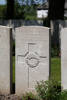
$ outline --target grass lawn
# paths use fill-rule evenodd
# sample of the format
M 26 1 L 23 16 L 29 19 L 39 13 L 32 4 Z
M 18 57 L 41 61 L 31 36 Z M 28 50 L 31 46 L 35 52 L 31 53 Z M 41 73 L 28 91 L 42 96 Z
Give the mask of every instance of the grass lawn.
M 60 58 L 51 58 L 51 78 L 57 80 L 57 81 L 61 81 L 61 63 Z M 13 57 L 13 83 L 15 83 L 15 57 Z
M 52 78 L 58 81 L 61 81 L 61 59 L 59 58 L 52 58 L 51 61 L 51 78 Z
M 15 83 L 15 57 L 13 55 L 13 83 Z

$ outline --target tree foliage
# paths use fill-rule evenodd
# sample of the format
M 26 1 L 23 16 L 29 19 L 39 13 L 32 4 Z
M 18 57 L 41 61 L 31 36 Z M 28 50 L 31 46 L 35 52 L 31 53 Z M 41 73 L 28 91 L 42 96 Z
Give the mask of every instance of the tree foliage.
M 65 0 L 49 0 L 49 15 L 48 13 L 50 20 L 53 20 L 64 19 L 64 8 Z
M 14 9 L 15 5 L 14 7 L 15 3 L 15 0 L 7 0 L 7 13 L 6 18 L 9 19 L 13 19 L 14 17 Z
M 27 1 L 25 5 L 22 4 L 24 0 L 21 0 L 21 4 L 19 0 L 19 3 L 18 0 L 14 0 L 16 1 L 13 0 L 13 3 L 12 2 L 10 3 L 11 0 L 7 0 L 7 5 L 1 5 L 0 8 L 0 19 L 21 19 L 28 20 L 32 20 L 36 19 L 36 9 L 37 5 L 33 3 L 35 2 L 32 0 L 31 0 L 31 4 L 30 5 L 28 0 Z
M 6 5 L 0 5 L 0 19 L 5 19 L 6 17 Z
M 32 19 L 30 20 L 35 19 L 36 19 L 36 4 L 34 4 L 33 0 L 31 0 L 31 4 L 29 6 L 29 2 L 30 1 L 26 0 L 26 4 L 23 5 L 24 0 L 21 0 L 21 1 L 21 5 L 20 2 L 19 2 L 16 0 L 15 5 L 15 17 L 13 18 L 18 19 L 23 19 L 28 20 Z

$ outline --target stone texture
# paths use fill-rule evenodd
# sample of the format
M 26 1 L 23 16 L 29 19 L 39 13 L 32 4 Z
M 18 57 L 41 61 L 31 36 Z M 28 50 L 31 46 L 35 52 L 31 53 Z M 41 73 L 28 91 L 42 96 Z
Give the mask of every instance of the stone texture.
M 21 98 L 13 94 L 14 95 L 0 95 L 0 100 L 23 100 Z
M 49 54 L 49 29 L 47 27 L 35 26 L 26 26 L 28 27 L 23 26 L 25 27 L 20 27 L 16 29 L 16 93 L 17 95 L 21 95 L 25 92 L 31 91 L 33 92 L 36 90 L 34 89 L 37 81 L 45 80 L 45 81 L 49 79 L 49 57 L 50 59 Z
M 61 81 L 63 89 L 67 89 L 67 44 L 66 46 L 67 40 L 67 28 L 62 28 L 61 33 Z
M 9 94 L 11 90 L 11 85 L 12 85 L 11 81 L 12 83 L 11 79 L 12 79 L 10 71 L 11 63 L 10 59 L 11 61 L 11 45 L 10 47 L 11 39 L 11 29 L 7 27 L 1 26 L 0 27 L 0 94 Z M 12 72 L 12 71 L 11 70 L 11 72 Z M 11 78 L 10 79 L 10 77 L 11 77 Z

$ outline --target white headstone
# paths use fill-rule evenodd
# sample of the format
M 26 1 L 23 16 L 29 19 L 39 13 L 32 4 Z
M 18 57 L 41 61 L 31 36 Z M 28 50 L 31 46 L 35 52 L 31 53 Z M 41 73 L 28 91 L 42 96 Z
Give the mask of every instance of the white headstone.
M 66 46 L 67 40 L 67 28 L 63 28 L 61 32 L 61 81 L 63 89 L 67 89 L 67 44 Z
M 16 30 L 16 94 L 19 95 L 20 95 L 25 92 L 31 91 L 35 91 L 35 89 L 34 89 L 37 82 L 37 81 L 41 81 L 43 80 L 45 81 L 49 79 L 49 57 L 50 59 L 49 55 L 50 57 L 49 52 L 49 28 L 45 27 L 37 26 L 29 26 L 25 27 L 26 26 L 18 28 Z
M 10 32 L 11 34 L 11 29 L 4 26 L 0 26 L 0 94 L 10 94 L 11 88 L 11 84 L 12 84 L 10 80 L 11 80 L 12 77 L 11 76 L 10 70 L 11 64 L 11 60 L 10 62 L 11 58 L 11 49 L 10 45 L 11 41 L 11 36 Z M 11 70 L 11 72 L 12 72 L 12 71 Z M 10 77 L 11 77 L 11 78 L 10 79 Z

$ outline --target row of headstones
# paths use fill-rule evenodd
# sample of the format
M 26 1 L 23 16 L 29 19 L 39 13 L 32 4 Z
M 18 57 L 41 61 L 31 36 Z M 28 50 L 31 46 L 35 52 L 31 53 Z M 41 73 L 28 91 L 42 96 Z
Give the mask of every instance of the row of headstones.
M 17 95 L 22 95 L 22 93 L 29 91 L 35 91 L 35 89 L 34 89 L 37 82 L 38 81 L 44 80 L 45 81 L 49 79 L 50 71 L 50 36 L 51 38 L 50 30 L 49 28 L 40 26 L 25 26 L 17 28 L 16 27 L 15 40 L 15 45 L 16 43 L 15 52 L 15 64 L 16 62 L 15 74 L 16 78 L 15 79 L 15 90 Z M 0 93 L 3 94 L 10 94 L 10 93 L 12 89 L 12 70 L 13 72 L 12 63 L 12 46 L 11 48 L 12 40 L 12 29 L 8 27 L 2 26 L 0 26 Z M 67 28 L 64 28 L 61 33 L 62 33 L 61 36 L 61 56 L 62 74 L 62 85 L 64 89 L 67 89 L 67 77 L 66 79 L 67 71 L 67 48 L 66 44 L 67 38 Z

